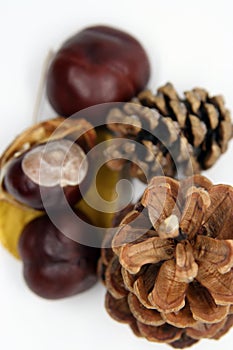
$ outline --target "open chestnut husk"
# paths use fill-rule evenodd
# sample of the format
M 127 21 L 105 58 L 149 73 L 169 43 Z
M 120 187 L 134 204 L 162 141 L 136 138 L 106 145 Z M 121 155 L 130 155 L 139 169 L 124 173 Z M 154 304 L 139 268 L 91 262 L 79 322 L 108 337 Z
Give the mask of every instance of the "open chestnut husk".
M 119 180 L 127 177 L 124 173 L 112 170 L 106 165 L 101 166 L 98 170 L 96 159 L 101 159 L 102 150 L 97 147 L 93 147 L 87 155 L 90 166 L 88 169 L 88 181 L 85 181 L 85 184 L 89 184 L 89 176 L 92 181 L 86 192 L 83 193 L 83 189 L 84 183 L 81 183 L 82 194 L 84 194 L 83 198 L 74 206 L 79 211 L 85 213 L 92 221 L 93 225 L 100 228 L 107 228 L 112 227 L 112 219 L 115 213 L 118 209 L 118 205 L 116 201 L 116 186 Z M 18 241 L 25 226 L 31 221 L 37 217 L 43 215 L 43 212 L 31 208 L 18 202 L 15 198 L 5 191 L 3 191 L 3 182 L 0 192 L 0 242 L 15 258 L 20 258 L 18 252 Z M 63 133 L 58 136 L 63 137 L 67 134 L 67 125 L 74 125 L 73 132 L 77 127 L 76 122 L 70 121 L 70 119 L 65 119 L 66 123 L 60 125 L 62 118 L 60 118 L 40 124 L 34 129 L 30 129 L 19 136 L 2 156 L 1 160 L 3 166 L 1 171 L 2 177 L 5 165 L 13 159 L 16 152 L 27 147 L 22 146 L 27 139 L 31 145 L 39 143 L 39 140 L 46 140 L 59 123 L 60 127 L 56 130 L 60 130 L 63 125 Z M 87 152 L 96 142 L 96 145 L 111 141 L 112 135 L 107 129 L 89 130 L 89 136 L 85 133 L 82 140 L 78 139 L 79 145 Z M 102 206 L 96 191 L 102 199 L 108 203 L 106 211 L 101 210 Z M 57 202 L 55 208 L 50 208 L 49 211 L 62 206 Z M 69 134 L 69 138 L 76 136 Z M 95 140 L 95 134 L 97 137 Z
M 49 68 L 47 82 L 47 94 L 49 101 L 57 113 L 66 117 L 85 108 L 98 104 L 110 102 L 121 102 L 128 101 L 140 91 L 148 82 L 150 71 L 149 61 L 146 53 L 141 44 L 133 37 L 127 33 L 112 27 L 104 26 L 93 26 L 80 31 L 64 43 L 54 57 Z M 94 117 L 104 123 L 104 113 L 100 113 Z
M 66 204 L 73 205 L 81 199 L 80 185 L 82 185 L 82 193 L 87 189 L 91 181 L 91 173 L 89 167 L 89 160 L 85 153 L 95 145 L 96 135 L 95 131 L 91 124 L 83 119 L 70 119 L 59 118 L 43 122 L 28 129 L 14 140 L 13 142 L 4 153 L 0 161 L 1 177 L 1 198 L 16 202 L 38 210 Z
M 89 234 L 87 222 L 91 222 L 81 211 L 75 213 L 79 216 L 78 225 L 73 225 L 72 218 L 70 214 L 66 212 L 60 211 L 53 216 L 54 224 L 47 215 L 36 218 L 26 225 L 20 237 L 19 244 L 19 254 L 23 262 L 23 268 L 24 278 L 29 288 L 41 297 L 51 299 L 57 299 L 67 297 L 85 291 L 94 285 L 97 281 L 97 263 L 100 253 L 100 248 L 89 246 L 78 243 L 85 240 L 85 236 Z M 98 235 L 93 231 L 93 239 L 98 247 Z M 54 225 L 59 223 L 59 228 Z M 69 238 L 71 235 L 75 240 Z

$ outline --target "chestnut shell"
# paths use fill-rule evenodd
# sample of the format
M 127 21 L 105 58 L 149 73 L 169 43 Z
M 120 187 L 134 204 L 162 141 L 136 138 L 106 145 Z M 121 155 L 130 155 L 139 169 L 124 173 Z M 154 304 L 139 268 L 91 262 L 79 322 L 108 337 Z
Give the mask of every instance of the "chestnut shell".
M 105 26 L 93 26 L 85 29 L 73 36 L 65 42 L 55 56 L 51 64 L 48 72 L 47 87 L 47 92 L 48 98 L 55 111 L 61 115 L 67 117 L 78 111 L 93 105 L 109 102 L 121 102 L 128 101 L 140 91 L 144 88 L 149 78 L 150 70 L 149 61 L 146 53 L 141 45 L 135 38 L 128 34 L 117 29 Z

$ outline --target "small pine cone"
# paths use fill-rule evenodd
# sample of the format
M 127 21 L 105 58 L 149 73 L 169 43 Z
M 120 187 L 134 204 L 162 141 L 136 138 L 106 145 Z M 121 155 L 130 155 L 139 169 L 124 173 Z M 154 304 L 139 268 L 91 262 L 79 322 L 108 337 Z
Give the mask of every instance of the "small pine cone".
M 107 310 L 112 317 L 118 321 L 129 324 L 135 334 L 151 341 L 167 343 L 175 348 L 184 348 L 190 346 L 203 338 L 218 339 L 233 326 L 233 187 L 226 185 L 214 185 L 203 176 L 196 175 L 179 182 L 167 177 L 154 177 L 145 191 L 139 204 L 124 217 L 114 234 L 112 229 L 104 240 L 101 258 L 99 262 L 99 269 L 102 273 L 102 278 L 107 289 L 105 304 Z
M 157 95 L 153 95 L 151 91 L 143 91 L 130 103 L 122 104 L 110 111 L 107 117 L 108 128 L 112 130 L 119 136 L 124 138 L 124 142 L 119 140 L 113 141 L 106 153 L 110 161 L 108 165 L 114 169 L 120 169 L 129 159 L 131 163 L 131 174 L 145 181 L 145 176 L 149 179 L 156 175 L 175 176 L 180 173 L 186 175 L 192 175 L 206 169 L 210 168 L 225 151 L 232 136 L 232 124 L 229 110 L 225 108 L 223 96 L 210 97 L 205 89 L 197 88 L 184 93 L 185 98 L 181 99 L 172 85 L 169 83 L 158 89 Z M 118 158 L 116 161 L 111 159 Z

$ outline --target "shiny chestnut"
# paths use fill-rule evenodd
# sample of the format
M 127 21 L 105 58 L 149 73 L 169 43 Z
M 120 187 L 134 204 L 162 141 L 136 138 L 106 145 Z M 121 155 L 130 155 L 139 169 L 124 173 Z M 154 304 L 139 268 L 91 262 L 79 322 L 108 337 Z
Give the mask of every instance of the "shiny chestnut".
M 55 214 L 54 222 L 60 226 L 57 228 L 47 215 L 42 216 L 33 220 L 24 228 L 19 241 L 19 253 L 23 262 L 23 268 L 24 278 L 29 288 L 41 297 L 51 299 L 57 299 L 67 297 L 85 291 L 94 285 L 97 281 L 97 263 L 101 249 L 84 245 L 80 243 L 88 233 L 87 221 L 90 222 L 82 213 L 78 213 L 80 220 L 77 225 L 73 225 L 72 218 L 69 213 L 60 211 Z M 67 237 L 71 235 L 76 241 Z
M 57 113 L 67 117 L 78 111 L 93 105 L 109 102 L 121 102 L 128 101 L 140 91 L 144 88 L 149 78 L 150 70 L 149 61 L 146 52 L 138 41 L 133 37 L 127 33 L 117 29 L 105 26 L 94 26 L 83 30 L 72 37 L 65 42 L 52 60 L 48 73 L 47 86 L 47 93 L 49 101 Z
M 88 170 L 88 162 L 86 154 L 80 146 L 69 140 L 64 139 L 62 140 L 52 141 L 45 144 L 35 146 L 28 151 L 12 159 L 6 167 L 3 182 L 4 189 L 19 202 L 35 209 L 43 209 L 62 206 L 66 204 L 73 205 L 82 197 L 80 190 L 80 184 L 83 192 L 87 188 L 90 181 L 90 176 L 87 176 Z

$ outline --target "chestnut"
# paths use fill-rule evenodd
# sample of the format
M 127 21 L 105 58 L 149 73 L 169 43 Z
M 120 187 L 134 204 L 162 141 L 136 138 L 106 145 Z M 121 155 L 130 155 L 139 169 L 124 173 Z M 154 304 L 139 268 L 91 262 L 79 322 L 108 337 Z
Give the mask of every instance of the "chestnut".
M 90 180 L 90 174 L 87 175 L 89 163 L 86 154 L 80 146 L 70 140 L 62 139 L 35 146 L 28 151 L 17 157 L 12 158 L 6 167 L 3 183 L 4 189 L 18 201 L 32 208 L 40 210 L 46 208 L 61 206 L 66 204 L 73 205 L 81 198 L 80 185 L 82 183 L 82 192 L 88 187 Z
M 121 102 L 128 101 L 140 91 L 144 88 L 149 78 L 150 70 L 149 61 L 146 53 L 140 43 L 133 37 L 127 33 L 111 27 L 105 26 L 94 26 L 85 29 L 79 32 L 64 43 L 53 59 L 48 71 L 47 86 L 47 95 L 50 102 L 57 113 L 65 117 L 69 116 L 78 111 L 93 105 L 109 102 Z M 98 117 L 103 118 L 102 113 Z
M 78 225 L 73 225 L 69 213 L 61 211 L 55 214 L 55 217 L 63 227 L 62 232 L 54 225 L 47 215 L 39 217 L 30 222 L 24 229 L 20 237 L 18 248 L 20 256 L 23 262 L 23 270 L 24 278 L 29 288 L 38 295 L 44 298 L 53 299 L 57 299 L 67 297 L 85 291 L 94 285 L 97 280 L 97 263 L 100 253 L 100 249 L 98 248 L 83 245 L 69 238 L 65 235 L 67 231 L 72 231 L 72 235 L 77 237 L 77 241 L 82 241 L 83 236 L 88 235 L 86 222 L 91 222 L 80 211 L 78 214 L 81 219 Z

